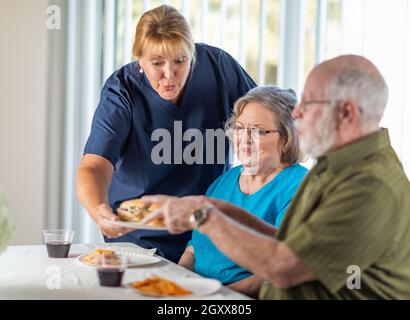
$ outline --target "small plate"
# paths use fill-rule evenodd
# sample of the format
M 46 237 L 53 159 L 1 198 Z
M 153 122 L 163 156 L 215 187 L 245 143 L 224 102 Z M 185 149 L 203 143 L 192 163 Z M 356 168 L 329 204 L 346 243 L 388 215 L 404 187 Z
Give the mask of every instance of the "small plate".
M 129 253 L 121 251 L 119 254 L 124 254 L 128 256 L 129 262 L 127 266 L 128 267 L 136 267 L 145 266 L 157 263 L 162 260 L 160 259 L 162 258 L 155 256 L 151 256 L 143 254 L 133 253 Z M 79 262 L 85 265 L 93 267 L 97 267 L 100 265 L 96 264 L 93 264 L 86 261 L 84 261 L 84 257 L 88 255 L 89 253 L 81 255 L 80 256 L 76 258 Z
M 150 293 L 145 292 L 131 286 L 131 283 L 126 286 L 133 290 L 134 290 L 143 295 L 157 297 L 167 297 L 185 299 L 183 298 L 199 297 L 206 296 L 214 293 L 218 291 L 223 285 L 218 280 L 205 278 L 200 278 L 188 277 L 190 278 L 185 278 L 167 279 L 174 282 L 183 288 L 192 292 L 192 294 L 175 296 L 173 295 L 165 295 Z
M 168 229 L 164 227 L 158 227 L 154 226 L 146 225 L 139 223 L 127 221 L 117 221 L 119 220 L 114 221 L 110 220 L 107 220 L 105 221 L 113 225 L 129 228 L 134 229 L 153 230 L 161 230 L 165 231 Z

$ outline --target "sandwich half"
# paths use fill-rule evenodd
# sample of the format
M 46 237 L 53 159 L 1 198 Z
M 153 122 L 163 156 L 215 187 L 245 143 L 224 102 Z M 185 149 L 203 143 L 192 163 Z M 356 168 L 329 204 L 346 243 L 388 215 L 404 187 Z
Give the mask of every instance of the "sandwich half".
M 139 223 L 144 219 L 144 217 L 148 215 L 161 207 L 161 205 L 155 203 L 150 205 L 150 206 L 141 199 L 133 199 L 122 202 L 117 210 L 118 216 L 121 220 L 125 221 L 129 221 Z M 165 227 L 164 223 L 163 218 L 156 218 L 147 223 L 148 226 L 160 227 L 161 228 Z

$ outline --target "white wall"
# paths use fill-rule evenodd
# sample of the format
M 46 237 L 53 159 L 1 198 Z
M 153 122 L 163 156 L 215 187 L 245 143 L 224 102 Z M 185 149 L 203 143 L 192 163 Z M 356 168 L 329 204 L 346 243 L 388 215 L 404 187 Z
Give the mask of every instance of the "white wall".
M 400 0 L 390 1 L 384 0 L 344 0 L 343 31 L 341 42 L 342 48 L 341 53 L 354 53 L 363 55 L 371 60 L 378 67 L 385 78 L 389 89 L 389 100 L 380 126 L 388 128 L 392 144 L 404 167 L 406 174 L 410 178 L 410 145 L 409 141 L 410 133 L 410 96 L 409 92 L 410 84 L 410 0 Z
M 34 244 L 41 242 L 41 230 L 43 226 L 45 206 L 46 114 L 46 61 L 47 57 L 46 44 L 46 0 L 0 0 L 0 148 L 0 186 L 8 199 L 10 206 L 10 214 L 15 227 L 15 231 L 12 244 Z

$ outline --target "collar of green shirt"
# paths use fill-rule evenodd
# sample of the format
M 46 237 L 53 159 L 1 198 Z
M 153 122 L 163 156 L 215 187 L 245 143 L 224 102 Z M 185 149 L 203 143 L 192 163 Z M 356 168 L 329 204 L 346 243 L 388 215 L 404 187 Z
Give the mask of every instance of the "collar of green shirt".
M 335 173 L 339 172 L 342 169 L 351 164 L 354 164 L 370 155 L 375 153 L 385 148 L 391 147 L 389 135 L 388 130 L 383 128 L 376 132 L 364 137 L 327 154 L 323 156 L 318 158 L 318 164 L 325 162 L 330 169 Z

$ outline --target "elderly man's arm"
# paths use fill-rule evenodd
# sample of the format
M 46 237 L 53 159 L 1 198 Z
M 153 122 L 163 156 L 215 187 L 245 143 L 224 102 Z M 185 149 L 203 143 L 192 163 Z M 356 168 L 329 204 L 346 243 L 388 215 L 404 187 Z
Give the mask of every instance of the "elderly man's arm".
M 279 288 L 289 288 L 305 282 L 316 280 L 315 276 L 292 251 L 285 243 L 278 241 L 274 238 L 263 234 L 238 223 L 229 217 L 221 213 L 218 209 L 215 208 L 210 210 L 208 218 L 200 227 L 199 231 L 207 235 L 212 241 L 223 253 L 246 269 L 259 276 L 269 281 Z
M 169 211 L 172 213 L 177 213 L 177 215 L 171 214 L 179 221 L 176 225 L 171 223 L 172 227 L 171 233 L 183 232 L 192 229 L 192 227 L 188 222 L 188 218 L 198 205 L 204 204 L 206 202 L 212 205 L 232 219 L 242 224 L 267 236 L 274 237 L 277 231 L 275 227 L 258 218 L 253 214 L 237 206 L 225 201 L 203 196 L 188 196 L 180 198 L 164 195 L 155 195 L 151 196 L 145 196 L 141 199 L 149 204 L 156 203 L 162 205 L 162 206 L 157 212 L 146 217 L 143 221 L 143 223 L 164 215 L 165 211 Z M 169 208 L 173 206 L 173 210 Z
M 271 231 L 274 227 L 265 228 L 264 223 L 255 217 L 251 217 L 251 214 L 235 206 L 221 203 L 209 210 L 208 219 L 201 225 L 199 231 L 207 235 L 216 246 L 227 256 L 251 272 L 271 282 L 277 287 L 286 288 L 317 279 L 314 275 L 291 250 L 286 244 L 276 240 Z M 158 196 L 144 196 L 143 200 L 149 202 L 156 202 L 164 205 L 158 211 L 146 217 L 142 222 L 146 222 L 159 217 L 164 217 L 169 233 L 181 233 L 192 229 L 192 225 L 188 219 L 196 209 L 204 205 L 205 199 L 201 197 L 188 197 L 180 198 L 156 195 Z M 215 200 L 206 199 L 206 202 L 214 204 Z M 245 225 L 243 221 L 247 220 L 252 222 Z M 223 214 L 217 206 L 224 209 Z M 259 228 L 252 228 L 255 224 Z M 259 231 L 264 229 L 266 232 Z
M 194 271 L 195 261 L 194 249 L 191 245 L 189 246 L 188 246 L 183 254 L 180 259 L 178 263 L 181 266 L 189 270 Z
M 225 201 L 213 198 L 205 197 L 206 201 L 210 203 L 214 206 L 221 212 L 228 216 L 235 221 L 239 222 L 239 223 L 259 232 L 267 236 L 274 237 L 276 233 L 277 229 L 273 226 L 258 218 L 253 214 L 237 206 Z
M 261 286 L 264 281 L 264 279 L 256 275 L 252 275 L 249 277 L 241 280 L 228 285 L 226 286 L 229 288 L 249 296 L 256 299 L 258 296 Z

